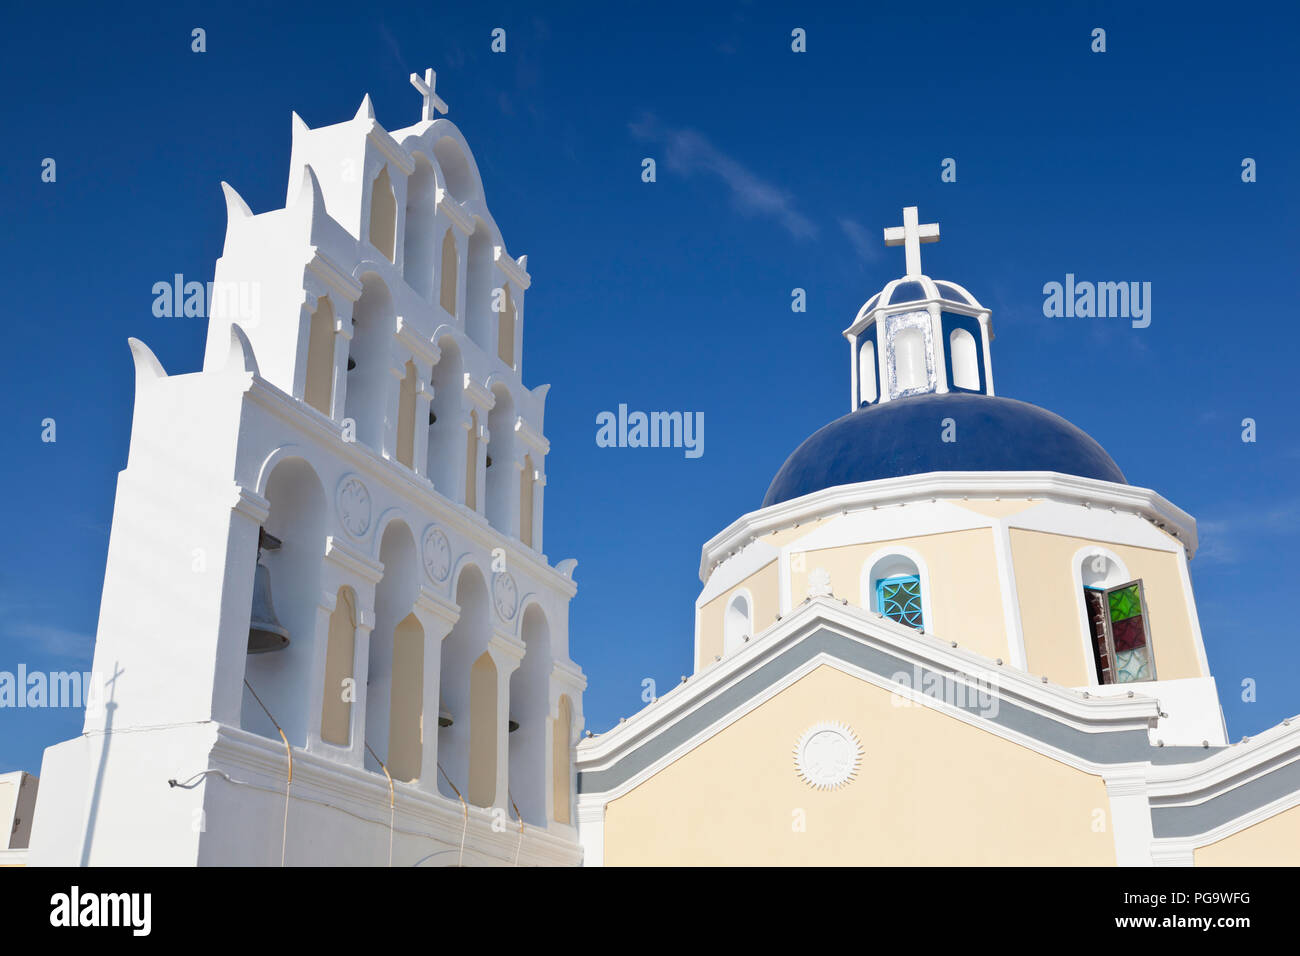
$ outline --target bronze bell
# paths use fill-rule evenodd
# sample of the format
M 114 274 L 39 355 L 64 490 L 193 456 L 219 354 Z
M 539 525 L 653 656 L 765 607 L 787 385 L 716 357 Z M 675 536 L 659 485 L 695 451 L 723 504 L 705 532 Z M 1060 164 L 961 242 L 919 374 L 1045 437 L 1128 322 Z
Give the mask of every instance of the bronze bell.
M 289 632 L 278 620 L 272 602 L 270 576 L 270 571 L 260 560 L 262 548 L 274 550 L 280 546 L 280 542 L 262 530 L 259 534 L 259 553 L 255 573 L 247 653 L 252 654 L 281 650 L 290 645 Z

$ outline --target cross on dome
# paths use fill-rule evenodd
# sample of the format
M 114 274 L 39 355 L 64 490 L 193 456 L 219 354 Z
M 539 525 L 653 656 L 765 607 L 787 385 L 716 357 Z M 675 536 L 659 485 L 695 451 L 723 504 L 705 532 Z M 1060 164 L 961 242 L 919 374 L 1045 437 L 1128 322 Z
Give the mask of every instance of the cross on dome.
M 448 105 L 435 93 L 436 73 L 430 67 L 422 80 L 417 73 L 410 74 L 410 82 L 421 94 L 424 99 L 422 110 L 422 120 L 426 122 L 437 118 L 437 112 L 448 113 Z
M 902 226 L 884 228 L 884 238 L 886 246 L 896 246 L 901 245 L 905 246 L 906 276 L 911 277 L 922 275 L 919 244 L 938 242 L 940 237 L 939 223 L 919 224 L 918 207 L 910 206 L 903 209 L 904 222 Z

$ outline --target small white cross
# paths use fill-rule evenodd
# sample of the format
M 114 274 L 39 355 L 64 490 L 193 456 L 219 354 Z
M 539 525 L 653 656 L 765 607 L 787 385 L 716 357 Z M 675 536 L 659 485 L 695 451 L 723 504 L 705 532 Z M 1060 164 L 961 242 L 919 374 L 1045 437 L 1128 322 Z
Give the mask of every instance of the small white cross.
M 903 208 L 904 225 L 899 227 L 888 227 L 884 229 L 885 246 L 896 246 L 901 245 L 905 246 L 906 276 L 911 277 L 922 275 L 919 244 L 938 242 L 940 237 L 939 225 L 935 223 L 918 225 L 918 207 L 913 206 Z
M 438 112 L 448 113 L 448 105 L 435 93 L 436 73 L 432 68 L 426 70 L 425 76 L 422 80 L 417 73 L 411 73 L 410 78 L 411 84 L 420 92 L 424 99 L 422 111 L 422 120 L 427 121 L 435 119 Z

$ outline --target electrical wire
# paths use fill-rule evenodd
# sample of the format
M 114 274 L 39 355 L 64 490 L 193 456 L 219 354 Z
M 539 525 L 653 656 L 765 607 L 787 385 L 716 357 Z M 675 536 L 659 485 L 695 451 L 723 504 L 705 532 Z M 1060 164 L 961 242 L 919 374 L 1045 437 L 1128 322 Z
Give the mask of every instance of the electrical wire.
M 291 788 L 293 775 L 293 765 L 292 750 L 283 730 L 245 677 L 244 683 L 256 701 L 266 714 L 277 730 L 284 744 L 288 761 L 288 766 L 285 797 L 285 804 L 282 834 L 281 868 L 285 867 L 285 858 L 287 843 L 287 826 Z

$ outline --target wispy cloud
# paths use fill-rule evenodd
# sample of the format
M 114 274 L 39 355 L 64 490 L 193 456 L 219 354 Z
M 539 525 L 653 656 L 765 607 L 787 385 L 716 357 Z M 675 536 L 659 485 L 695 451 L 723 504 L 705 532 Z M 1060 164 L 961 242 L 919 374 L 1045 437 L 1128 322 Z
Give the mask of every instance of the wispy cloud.
M 838 222 L 841 229 L 857 256 L 866 262 L 875 262 L 881 258 L 881 247 L 883 240 L 878 236 L 874 237 L 865 227 L 855 220 L 848 218 L 840 218 Z
M 735 159 L 716 147 L 706 138 L 695 130 L 664 127 L 653 115 L 647 115 L 639 121 L 629 124 L 629 129 L 638 140 L 656 143 L 663 147 L 663 164 L 670 170 L 687 178 L 699 175 L 712 176 L 720 180 L 727 189 L 734 206 L 743 214 L 773 219 L 796 239 L 814 238 L 818 232 L 817 225 L 797 209 L 794 199 L 788 192 L 765 180 Z
M 19 621 L 5 628 L 5 636 L 13 641 L 15 645 L 40 654 L 69 659 L 87 659 L 91 657 L 94 644 L 94 635 L 79 631 L 43 623 Z
M 1300 536 L 1300 500 L 1278 501 L 1252 510 L 1245 510 L 1198 521 L 1197 525 L 1199 548 L 1197 554 L 1197 564 L 1234 564 L 1252 555 L 1257 555 L 1265 541 Z

